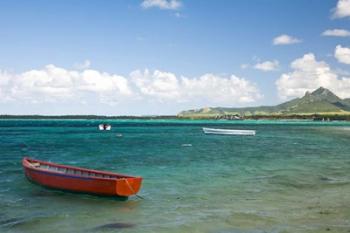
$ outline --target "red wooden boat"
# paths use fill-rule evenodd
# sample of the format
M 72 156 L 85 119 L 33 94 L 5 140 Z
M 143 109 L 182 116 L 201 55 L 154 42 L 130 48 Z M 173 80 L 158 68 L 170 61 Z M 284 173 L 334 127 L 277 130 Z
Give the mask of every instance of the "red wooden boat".
M 52 188 L 70 191 L 87 193 L 99 195 L 112 196 L 117 196 L 126 197 L 137 194 L 141 187 L 142 177 L 136 177 L 125 175 L 108 172 L 63 165 L 37 160 L 26 157 L 23 157 L 22 163 L 24 170 L 26 176 L 29 180 L 47 187 Z

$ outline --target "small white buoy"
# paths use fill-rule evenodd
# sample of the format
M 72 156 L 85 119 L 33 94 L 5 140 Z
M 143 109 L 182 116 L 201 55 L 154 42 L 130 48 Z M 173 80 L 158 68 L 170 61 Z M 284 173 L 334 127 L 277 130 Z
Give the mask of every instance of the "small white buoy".
M 193 145 L 191 144 L 183 144 L 180 146 L 185 147 L 191 147 Z

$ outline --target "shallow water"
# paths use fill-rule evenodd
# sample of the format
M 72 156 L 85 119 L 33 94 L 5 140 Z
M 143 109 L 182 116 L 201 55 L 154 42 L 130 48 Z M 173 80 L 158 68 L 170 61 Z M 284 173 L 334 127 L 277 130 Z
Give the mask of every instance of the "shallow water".
M 210 233 L 247 232 L 251 233 L 270 232 L 350 232 L 350 123 L 335 122 L 327 123 L 275 121 L 236 121 L 126 120 L 107 121 L 113 125 L 112 131 L 104 132 L 96 130 L 100 121 L 88 120 L 1 120 L 0 128 L 0 232 L 201 232 Z M 132 197 L 127 201 L 49 190 L 28 182 L 23 175 L 21 160 L 24 155 L 54 162 L 144 176 L 144 182 L 140 194 L 144 199 Z M 257 136 L 229 136 L 203 135 L 201 128 L 206 126 L 220 128 L 257 129 Z

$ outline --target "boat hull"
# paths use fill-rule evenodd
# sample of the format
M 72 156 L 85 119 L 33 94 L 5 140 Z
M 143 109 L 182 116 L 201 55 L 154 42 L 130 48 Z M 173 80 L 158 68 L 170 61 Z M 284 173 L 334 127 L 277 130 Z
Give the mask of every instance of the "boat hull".
M 203 132 L 206 134 L 210 134 L 227 135 L 239 135 L 254 136 L 255 134 L 255 130 L 241 130 L 223 129 L 205 128 L 203 128 Z
M 27 158 L 24 158 L 22 162 L 26 177 L 31 181 L 39 184 L 46 187 L 51 188 L 75 192 L 87 193 L 96 195 L 109 196 L 116 196 L 127 197 L 131 195 L 135 195 L 139 190 L 141 186 L 142 178 L 140 177 L 129 177 L 131 176 L 116 178 L 118 179 L 108 178 L 101 178 L 68 174 L 41 169 L 36 168 L 31 166 L 31 165 Z M 53 167 L 56 166 L 59 168 L 71 168 L 78 169 L 78 171 L 88 171 L 92 173 L 97 171 L 92 170 L 73 167 L 44 162 L 43 161 L 33 160 L 44 164 L 48 164 Z M 105 174 L 111 174 L 120 176 L 118 174 L 110 173 L 106 172 Z

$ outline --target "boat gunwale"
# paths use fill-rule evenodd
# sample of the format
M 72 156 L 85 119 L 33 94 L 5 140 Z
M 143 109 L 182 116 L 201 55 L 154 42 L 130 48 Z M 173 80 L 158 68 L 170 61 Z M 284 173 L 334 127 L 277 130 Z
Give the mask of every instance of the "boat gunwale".
M 80 178 L 98 180 L 103 180 L 114 181 L 126 179 L 132 179 L 137 178 L 135 179 L 141 178 L 142 180 L 142 177 L 138 176 L 130 176 L 122 174 L 114 173 L 106 171 L 100 171 L 91 169 L 76 167 L 75 166 L 63 165 L 50 162 L 33 159 L 28 157 L 24 157 L 22 161 L 22 164 L 24 168 L 35 171 L 52 174 L 65 175 L 68 179 L 71 178 Z M 62 172 L 50 170 L 32 166 L 30 165 L 30 161 L 32 161 L 51 166 L 56 167 L 82 171 L 94 173 L 96 174 L 107 175 L 118 176 L 116 177 L 110 177 L 112 178 L 104 177 L 88 176 L 73 174 L 62 173 Z

